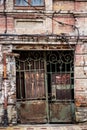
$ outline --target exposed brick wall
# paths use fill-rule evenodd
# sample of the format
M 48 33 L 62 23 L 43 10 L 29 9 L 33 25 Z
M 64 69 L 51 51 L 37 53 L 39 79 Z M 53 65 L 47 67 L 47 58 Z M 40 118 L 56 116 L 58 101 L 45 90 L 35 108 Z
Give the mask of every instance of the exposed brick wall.
M 0 33 L 4 33 L 7 28 L 7 31 L 11 33 L 12 31 L 13 33 L 14 27 L 14 23 L 13 18 L 9 17 L 7 17 L 7 22 L 6 24 L 6 20 L 5 16 L 1 16 L 3 17 L 0 17 Z
M 75 97 L 76 113 L 76 121 L 79 122 L 87 121 L 87 53 L 86 55 L 85 51 L 87 48 L 87 46 L 86 48 L 84 43 L 80 45 L 78 45 L 76 46 L 75 59 L 75 87 L 74 89 L 75 93 Z
M 0 33 L 4 33 L 5 29 L 5 17 L 1 16 L 3 17 L 0 17 Z
M 70 34 L 75 32 L 75 30 L 70 26 L 65 25 L 61 24 L 58 23 L 53 20 L 53 33 L 58 34 L 63 33 Z M 60 22 L 72 25 L 74 25 L 74 18 L 71 16 L 72 17 L 68 16 L 61 16 L 63 17 L 59 16 L 55 16 L 54 19 Z
M 14 19 L 10 17 L 7 17 L 7 31 L 9 32 L 10 30 L 10 34 L 13 30 L 14 32 Z
M 87 11 L 87 2 L 85 1 L 86 2 L 82 1 L 84 2 L 80 1 L 82 2 L 75 2 L 75 11 L 79 12 L 78 11 L 84 12 Z
M 57 0 L 53 0 L 54 2 L 53 6 L 53 10 L 57 10 L 55 11 L 62 10 L 74 10 L 74 1 L 65 1 Z M 67 9 L 67 7 L 68 7 L 68 8 Z
M 59 0 L 53 0 L 54 2 L 53 6 L 53 10 L 59 11 L 57 10 L 70 11 L 83 12 L 87 11 L 87 2 L 85 1 L 77 1 L 79 2 L 71 1 L 65 1 L 61 0 L 63 1 Z M 68 8 L 67 9 L 67 7 L 68 7 Z

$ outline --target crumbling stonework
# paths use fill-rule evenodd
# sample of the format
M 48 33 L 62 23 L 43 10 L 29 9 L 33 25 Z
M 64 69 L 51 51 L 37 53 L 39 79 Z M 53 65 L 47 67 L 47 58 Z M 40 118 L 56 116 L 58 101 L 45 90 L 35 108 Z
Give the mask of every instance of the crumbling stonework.
M 1 51 L 0 52 L 1 55 L 0 56 L 1 56 L 0 61 L 0 98 L 1 96 L 0 101 L 0 122 L 2 125 L 4 121 L 3 116 L 4 118 L 4 98 L 6 95 L 7 99 L 7 110 L 8 118 L 8 122 L 11 123 L 13 122 L 13 124 L 17 122 L 17 113 L 15 103 L 16 105 L 16 86 L 15 88 L 16 82 L 16 73 L 15 64 L 15 60 L 14 56 L 10 56 L 9 52 L 10 54 L 12 50 L 12 46 L 11 45 L 7 45 L 5 46 L 1 45 L 0 48 Z M 3 56 L 4 52 L 6 55 L 6 74 L 7 78 L 5 80 L 3 77 Z

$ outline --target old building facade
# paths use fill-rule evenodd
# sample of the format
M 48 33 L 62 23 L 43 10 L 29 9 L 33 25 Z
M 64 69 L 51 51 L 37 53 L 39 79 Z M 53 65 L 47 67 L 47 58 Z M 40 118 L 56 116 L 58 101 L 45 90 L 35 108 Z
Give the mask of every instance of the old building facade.
M 81 122 L 83 123 L 87 121 L 87 33 L 87 0 L 1 0 L 0 3 L 0 100 L 0 124 L 5 125 L 10 124 L 14 124 L 47 123 L 76 123 Z

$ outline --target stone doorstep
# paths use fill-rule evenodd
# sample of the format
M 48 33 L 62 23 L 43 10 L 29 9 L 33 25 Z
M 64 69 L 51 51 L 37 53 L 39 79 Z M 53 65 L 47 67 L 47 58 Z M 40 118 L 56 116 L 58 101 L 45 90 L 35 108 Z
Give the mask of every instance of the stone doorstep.
M 20 126 L 13 126 L 5 128 L 2 128 L 1 126 L 0 130 L 87 130 L 87 126 L 73 125 L 71 125 L 67 126 L 69 125 L 65 125 L 51 126 L 39 126 L 33 125 L 35 126 L 29 126 L 24 125 Z

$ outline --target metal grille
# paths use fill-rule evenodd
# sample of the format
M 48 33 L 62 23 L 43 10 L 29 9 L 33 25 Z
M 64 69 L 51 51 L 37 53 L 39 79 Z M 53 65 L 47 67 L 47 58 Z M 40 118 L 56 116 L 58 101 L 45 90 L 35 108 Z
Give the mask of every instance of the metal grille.
M 49 122 L 53 123 L 64 122 L 62 123 L 69 122 L 73 122 L 75 118 L 74 113 L 74 70 L 74 53 L 71 51 L 54 51 L 50 52 L 47 52 L 46 56 L 47 70 L 47 76 L 48 94 L 48 104 Z
M 51 51 L 53 52 L 48 52 L 47 55 L 47 66 L 48 84 L 49 96 L 51 96 L 51 99 L 54 100 L 63 100 L 61 101 L 65 100 L 63 101 L 68 100 L 66 101 L 70 100 L 73 100 L 74 96 L 73 93 L 74 95 L 73 91 L 74 87 L 74 70 L 73 72 L 74 67 L 74 63 L 73 60 L 74 62 L 73 52 L 71 51 Z M 51 89 L 50 87 L 51 85 Z
M 16 102 L 19 103 L 18 108 L 19 117 L 22 123 L 36 122 L 40 123 L 53 122 L 72 122 L 74 119 L 74 52 L 70 51 L 30 51 L 26 52 L 20 52 L 20 58 L 16 59 L 17 85 L 17 100 L 23 102 Z
M 44 81 L 45 77 L 44 72 L 44 62 L 43 53 L 37 52 L 28 52 L 30 53 L 22 52 L 24 53 L 20 53 L 20 59 L 17 59 L 17 64 L 16 62 L 17 70 L 17 98 L 22 100 L 23 99 L 34 99 L 45 98 L 45 93 L 44 86 L 45 88 Z

